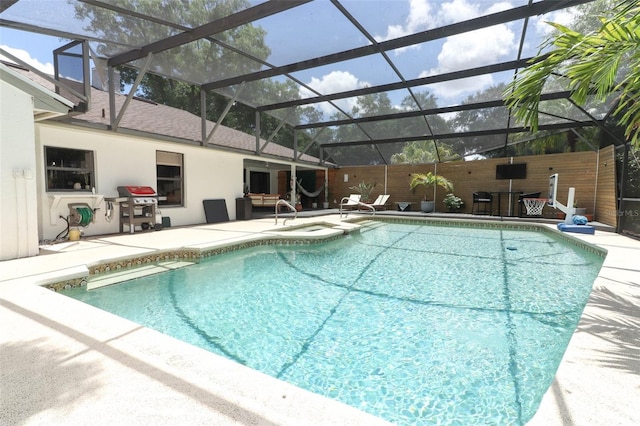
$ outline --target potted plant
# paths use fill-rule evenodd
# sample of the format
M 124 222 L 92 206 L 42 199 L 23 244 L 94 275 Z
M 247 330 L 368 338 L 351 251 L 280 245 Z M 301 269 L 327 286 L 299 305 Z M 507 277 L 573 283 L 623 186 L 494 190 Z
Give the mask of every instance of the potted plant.
M 301 197 L 299 193 L 295 192 L 293 194 L 293 203 L 296 210 L 297 212 L 302 211 L 303 207 L 302 208 Z
M 370 200 L 370 196 L 372 191 L 377 184 L 373 184 L 362 181 L 362 182 L 355 186 L 349 187 L 349 189 L 360 194 L 361 196 L 361 202 L 368 203 Z
M 576 200 L 574 200 L 573 206 L 575 209 L 574 215 L 585 215 L 587 209 L 585 208 L 578 207 L 578 201 Z
M 440 175 L 437 175 L 431 172 L 425 174 L 421 173 L 412 174 L 412 178 L 410 184 L 410 189 L 414 191 L 417 186 L 425 186 L 425 194 L 424 199 L 421 203 L 421 211 L 427 213 L 434 211 L 435 207 L 435 201 L 429 200 L 429 193 L 435 190 L 436 186 L 439 186 L 449 191 L 453 191 L 453 184 L 446 178 Z
M 449 210 L 449 212 L 457 212 L 464 204 L 464 203 L 461 198 L 456 196 L 452 193 L 448 193 L 443 200 L 443 202 L 447 207 Z

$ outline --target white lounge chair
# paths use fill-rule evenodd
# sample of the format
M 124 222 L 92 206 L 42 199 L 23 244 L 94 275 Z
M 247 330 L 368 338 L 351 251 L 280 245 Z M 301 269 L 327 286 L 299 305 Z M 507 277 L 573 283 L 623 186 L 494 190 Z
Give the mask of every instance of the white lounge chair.
M 383 195 L 379 195 L 375 201 L 371 204 L 376 210 L 385 210 L 386 208 L 386 204 L 390 196 L 391 195 L 385 194 Z
M 360 194 L 350 194 L 347 201 L 342 203 L 342 209 L 351 209 L 358 208 L 358 203 L 360 202 L 361 196 Z

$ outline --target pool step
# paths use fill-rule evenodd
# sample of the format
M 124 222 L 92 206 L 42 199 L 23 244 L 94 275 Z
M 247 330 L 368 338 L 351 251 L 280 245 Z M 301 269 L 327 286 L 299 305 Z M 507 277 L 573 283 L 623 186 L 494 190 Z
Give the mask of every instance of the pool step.
M 333 226 L 333 230 L 334 229 L 340 230 L 347 234 L 356 231 L 360 231 L 361 225 L 356 223 L 344 222 L 340 224 L 338 224 Z
M 384 223 L 379 221 L 373 220 L 366 220 L 362 221 L 355 222 L 360 228 L 360 232 L 364 232 L 368 231 L 384 226 Z
M 90 277 L 87 282 L 87 290 L 91 290 L 123 282 L 142 277 L 177 269 L 194 264 L 194 262 L 178 261 L 168 261 L 166 262 L 161 262 L 156 264 L 146 265 L 132 269 L 103 274 L 94 277 Z

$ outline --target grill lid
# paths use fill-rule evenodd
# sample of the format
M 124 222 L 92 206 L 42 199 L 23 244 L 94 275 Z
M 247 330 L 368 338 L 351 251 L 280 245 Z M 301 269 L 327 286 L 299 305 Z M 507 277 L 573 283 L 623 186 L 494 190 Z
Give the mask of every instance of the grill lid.
M 120 197 L 131 197 L 156 196 L 155 190 L 149 186 L 118 186 L 117 189 Z

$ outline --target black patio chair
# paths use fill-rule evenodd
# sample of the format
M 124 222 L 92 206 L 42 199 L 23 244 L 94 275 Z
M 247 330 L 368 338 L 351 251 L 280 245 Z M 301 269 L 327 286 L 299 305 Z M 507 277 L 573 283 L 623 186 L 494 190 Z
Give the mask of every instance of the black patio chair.
M 493 211 L 492 207 L 493 195 L 489 192 L 478 191 L 473 193 L 473 197 L 472 214 L 480 214 L 481 211 L 484 214 L 489 214 Z M 486 209 L 488 205 L 488 210 Z M 482 210 L 479 209 L 482 207 Z

